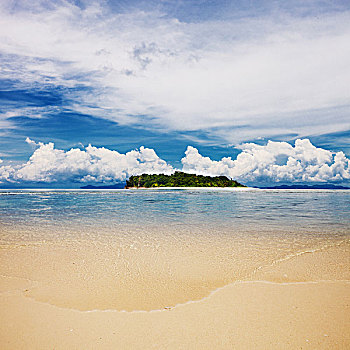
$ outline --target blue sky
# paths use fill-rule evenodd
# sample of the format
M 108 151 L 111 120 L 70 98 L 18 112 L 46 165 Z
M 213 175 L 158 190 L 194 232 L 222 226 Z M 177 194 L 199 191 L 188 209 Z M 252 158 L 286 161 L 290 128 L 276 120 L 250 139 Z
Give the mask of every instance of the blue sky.
M 349 183 L 350 129 L 350 46 L 350 3 L 346 1 L 207 1 L 203 0 L 163 1 L 13 1 L 4 0 L 0 6 L 1 35 L 0 46 L 0 186 L 26 186 L 30 184 L 79 186 L 87 183 L 124 181 L 130 175 L 141 171 L 156 172 L 178 169 L 200 173 L 235 177 L 248 184 L 287 182 L 324 182 Z M 155 151 L 161 162 L 145 153 L 127 153 L 142 147 Z M 81 150 L 73 161 L 67 152 L 72 149 Z M 117 153 L 94 153 L 89 144 L 100 150 L 110 150 Z M 54 142 L 52 152 L 44 147 Z M 310 142 L 295 144 L 298 139 Z M 228 156 L 234 163 L 226 162 Z

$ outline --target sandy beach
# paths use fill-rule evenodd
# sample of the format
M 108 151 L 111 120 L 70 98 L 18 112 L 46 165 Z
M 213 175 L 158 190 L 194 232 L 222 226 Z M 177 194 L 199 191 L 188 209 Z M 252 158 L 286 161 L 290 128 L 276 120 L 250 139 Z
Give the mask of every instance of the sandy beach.
M 350 350 L 350 0 L 41 0 L 0 0 L 0 350 Z
M 40 256 L 37 245 L 25 243 L 2 246 L 1 253 L 0 337 L 2 349 L 212 349 L 344 349 L 350 348 L 350 245 L 348 240 L 342 240 L 319 249 L 306 251 L 273 262 L 259 268 L 246 278 L 209 291 L 216 284 L 213 270 L 211 283 L 204 283 L 208 288 L 202 289 L 189 279 L 187 297 L 196 301 L 186 300 L 186 293 L 178 296 L 179 304 L 171 305 L 175 297 L 168 293 L 170 307 L 163 303 L 157 310 L 122 311 L 108 308 L 108 304 L 94 304 L 91 300 L 105 300 L 109 294 L 99 295 L 98 290 L 82 291 L 80 295 L 73 295 L 82 289 L 67 288 L 80 278 L 84 279 L 82 267 L 75 271 L 71 269 L 69 274 L 64 274 L 59 266 L 78 263 L 81 252 L 74 251 L 74 245 L 70 245 L 71 249 L 57 250 L 58 243 L 40 244 Z M 161 292 L 158 285 L 166 283 L 159 274 L 159 281 L 145 281 Z M 142 295 L 137 295 L 138 306 L 147 305 L 147 300 L 142 302 Z M 93 263 L 86 272 L 101 267 Z M 42 267 L 47 265 L 48 258 L 52 263 L 50 269 Z M 173 285 L 169 285 L 175 294 L 180 292 Z M 93 283 L 104 285 L 103 275 L 100 280 Z M 123 295 L 126 308 L 128 297 Z M 84 251 L 85 257 L 93 252 Z M 73 274 L 72 281 L 66 279 Z

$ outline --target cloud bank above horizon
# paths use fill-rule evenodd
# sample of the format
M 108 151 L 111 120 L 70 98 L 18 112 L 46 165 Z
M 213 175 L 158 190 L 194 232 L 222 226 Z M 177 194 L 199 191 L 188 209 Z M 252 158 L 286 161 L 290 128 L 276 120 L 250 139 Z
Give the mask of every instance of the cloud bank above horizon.
M 33 106 L 32 100 L 28 103 L 9 103 L 0 115 L 0 127 L 12 131 L 11 118 L 24 115 L 33 118 L 43 118 L 50 113 L 67 110 L 107 119 L 121 125 L 130 125 L 162 132 L 173 131 L 184 132 L 201 131 L 214 138 L 219 143 L 237 145 L 254 139 L 278 137 L 287 140 L 350 130 L 350 95 L 348 83 L 350 78 L 350 8 L 307 15 L 282 10 L 238 16 L 228 16 L 218 19 L 183 20 L 174 13 L 167 13 L 161 8 L 142 10 L 137 7 L 128 7 L 123 11 L 112 11 L 107 1 L 94 2 L 82 1 L 83 7 L 72 1 L 57 1 L 50 4 L 40 1 L 5 1 L 0 4 L 0 47 L 2 64 L 0 79 L 12 82 L 17 90 L 60 91 L 60 100 L 48 106 Z
M 177 170 L 204 175 L 216 176 L 223 175 L 247 184 L 272 183 L 324 183 L 328 182 L 337 183 L 350 183 L 350 161 L 343 152 L 333 152 L 320 148 L 315 147 L 308 139 L 297 139 L 294 146 L 284 142 L 276 142 L 270 141 L 263 146 L 252 143 L 247 143 L 240 146 L 241 152 L 234 161 L 231 157 L 225 157 L 218 161 L 202 156 L 196 148 L 188 146 L 184 156 L 181 161 L 183 169 L 176 169 L 159 157 L 153 149 L 142 147 L 138 150 L 133 150 L 124 154 L 102 147 L 94 147 L 90 145 L 81 148 L 73 148 L 67 151 L 56 149 L 53 143 L 37 143 L 27 137 L 26 142 L 35 149 L 29 160 L 25 163 L 17 165 L 0 165 L 0 184 L 24 184 L 29 182 L 44 183 L 57 183 L 69 181 L 75 183 L 110 183 L 124 181 L 132 175 L 161 173 L 170 174 Z

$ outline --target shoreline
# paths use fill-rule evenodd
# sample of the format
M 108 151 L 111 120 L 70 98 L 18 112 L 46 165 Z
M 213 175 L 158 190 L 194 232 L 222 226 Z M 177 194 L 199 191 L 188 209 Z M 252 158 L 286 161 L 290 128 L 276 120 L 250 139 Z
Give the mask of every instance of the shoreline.
M 4 193 L 12 191 L 15 193 L 24 192 L 120 192 L 142 190 L 140 191 L 151 190 L 181 190 L 204 191 L 216 191 L 237 192 L 241 191 L 254 192 L 284 192 L 288 193 L 309 192 L 318 193 L 316 192 L 327 193 L 349 193 L 349 189 L 291 189 L 269 188 L 245 187 L 152 187 L 150 188 L 134 188 L 112 189 L 84 189 L 78 188 L 74 189 L 70 188 L 66 189 L 60 188 L 6 188 L 0 189 L 0 193 Z
M 293 349 L 306 347 L 313 349 L 344 349 L 350 346 L 350 337 L 348 330 L 350 323 L 350 271 L 349 267 L 350 247 L 349 240 L 322 249 L 309 251 L 262 266 L 245 279 L 227 284 L 214 290 L 199 300 L 191 300 L 172 306 L 165 306 L 160 309 L 127 311 L 111 309 L 84 310 L 52 304 L 49 297 L 51 292 L 39 279 L 29 276 L 4 276 L 4 270 L 0 276 L 0 316 L 3 321 L 0 326 L 0 344 L 3 349 L 52 348 L 59 349 L 75 348 L 80 349 L 106 349 L 117 348 L 140 349 L 162 348 L 171 349 L 245 349 L 249 348 L 266 349 Z M 31 289 L 41 289 L 42 300 L 30 296 Z M 62 263 L 61 254 L 55 253 L 56 263 Z M 31 261 L 25 250 L 23 251 L 27 264 Z M 39 261 L 43 257 L 35 255 Z M 61 288 L 59 284 L 54 288 Z
M 127 187 L 124 189 L 129 190 L 220 190 L 246 190 L 250 189 L 251 190 L 256 188 L 250 187 L 203 187 L 205 186 L 201 187 L 200 186 L 196 187 L 172 187 L 161 186 L 157 187 Z

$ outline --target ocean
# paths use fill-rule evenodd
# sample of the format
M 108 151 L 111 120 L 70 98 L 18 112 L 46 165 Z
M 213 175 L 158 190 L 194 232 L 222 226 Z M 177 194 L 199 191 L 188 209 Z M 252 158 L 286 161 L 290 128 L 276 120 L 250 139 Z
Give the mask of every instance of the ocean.
M 277 262 L 348 241 L 350 233 L 350 190 L 275 190 L 241 189 L 149 189 L 137 190 L 0 190 L 0 216 L 1 274 L 28 278 L 39 285 L 30 292 L 34 299 L 81 310 L 153 310 L 201 299 L 216 289 L 236 281 L 253 280 L 258 271 Z M 302 281 L 310 277 L 298 276 L 286 276 L 286 281 Z

